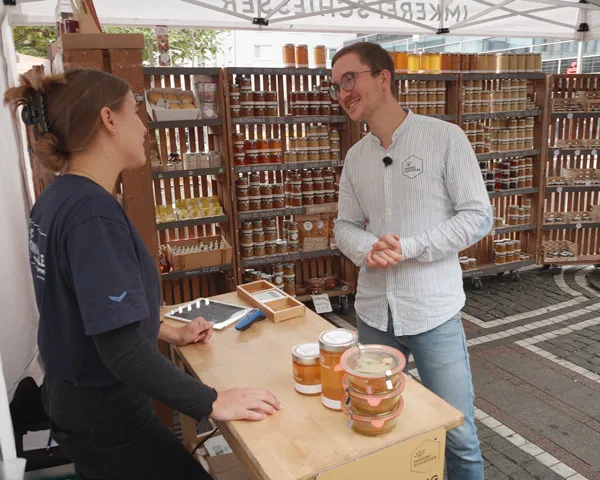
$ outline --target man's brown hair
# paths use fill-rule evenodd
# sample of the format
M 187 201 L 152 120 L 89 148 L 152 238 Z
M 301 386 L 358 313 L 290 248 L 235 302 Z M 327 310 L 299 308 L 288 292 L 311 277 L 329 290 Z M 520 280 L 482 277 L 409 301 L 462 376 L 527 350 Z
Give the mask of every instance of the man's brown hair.
M 376 43 L 364 42 L 360 42 L 345 47 L 338 51 L 334 56 L 332 60 L 332 69 L 338 59 L 348 54 L 353 53 L 358 55 L 361 62 L 369 66 L 371 70 L 379 72 L 385 70 L 389 70 L 391 79 L 390 86 L 392 94 L 396 98 L 395 70 L 393 59 L 389 52 Z

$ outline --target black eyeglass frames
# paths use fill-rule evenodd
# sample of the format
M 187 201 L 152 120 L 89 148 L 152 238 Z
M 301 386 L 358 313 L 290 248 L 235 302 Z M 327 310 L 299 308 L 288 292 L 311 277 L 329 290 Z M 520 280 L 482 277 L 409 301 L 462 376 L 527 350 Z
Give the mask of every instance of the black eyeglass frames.
M 338 100 L 339 98 L 340 88 L 348 92 L 352 90 L 355 86 L 355 77 L 360 74 L 367 73 L 380 73 L 382 70 L 364 70 L 366 71 L 352 72 L 347 72 L 343 75 L 339 84 L 332 82 L 330 89 L 330 94 L 333 100 Z

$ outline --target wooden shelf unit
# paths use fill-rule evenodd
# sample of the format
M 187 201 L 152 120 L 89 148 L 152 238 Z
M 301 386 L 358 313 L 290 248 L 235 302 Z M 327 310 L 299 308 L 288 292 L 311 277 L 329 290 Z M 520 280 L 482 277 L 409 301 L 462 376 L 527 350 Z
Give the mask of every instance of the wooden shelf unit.
M 553 99 L 564 99 L 573 98 L 585 91 L 600 98 L 600 75 L 588 74 L 567 75 L 563 74 L 547 76 L 547 109 L 548 139 L 546 160 L 544 168 L 545 177 L 561 177 L 565 169 L 600 169 L 597 149 L 585 146 L 577 147 L 558 146 L 565 140 L 584 139 L 598 139 L 600 135 L 600 112 L 552 112 Z M 596 222 L 574 222 L 545 225 L 540 224 L 540 242 L 554 240 L 565 240 L 575 243 L 579 250 L 579 256 L 568 263 L 589 264 L 597 264 L 600 253 L 600 231 Z M 589 211 L 591 207 L 600 204 L 600 185 L 580 186 L 547 187 L 544 182 L 541 194 L 542 212 L 580 212 Z M 542 256 L 538 254 L 538 264 L 548 264 Z M 564 261 L 555 264 L 566 265 Z
M 465 121 L 479 120 L 488 125 L 490 119 L 497 118 L 501 119 L 530 116 L 535 118 L 533 149 L 499 153 L 477 154 L 478 161 L 489 161 L 488 168 L 497 160 L 519 156 L 533 158 L 533 186 L 511 190 L 490 192 L 489 196 L 498 216 L 506 219 L 508 205 L 520 204 L 521 197 L 529 197 L 531 201 L 531 222 L 526 225 L 496 227 L 487 237 L 459 254 L 477 260 L 477 269 L 465 272 L 462 278 L 476 278 L 493 275 L 505 271 L 513 271 L 534 263 L 538 248 L 540 217 L 539 194 L 542 183 L 544 161 L 547 150 L 546 137 L 546 88 L 545 73 L 483 74 L 460 74 L 461 93 L 465 81 L 476 80 L 483 81 L 483 86 L 486 90 L 497 91 L 501 89 L 502 80 L 527 80 L 527 94 L 535 103 L 535 109 L 510 112 L 460 114 L 461 127 Z M 532 257 L 528 260 L 499 266 L 494 265 L 494 256 L 493 241 L 500 238 L 507 238 L 521 241 L 521 252 Z M 463 98 L 462 94 L 459 100 L 462 108 Z
M 226 116 L 223 91 L 223 73 L 221 69 L 170 67 L 158 68 L 144 68 L 146 88 L 180 88 L 194 91 L 194 75 L 203 75 L 212 77 L 217 86 L 218 118 L 178 121 L 149 122 L 150 141 L 156 141 L 161 161 L 165 166 L 171 152 L 178 152 L 182 160 L 185 152 L 204 152 L 214 150 L 220 151 L 222 162 L 220 167 L 205 169 L 183 169 L 176 171 L 153 172 L 152 181 L 155 205 L 173 205 L 177 200 L 189 198 L 200 198 L 213 195 L 218 196 L 224 211 L 223 216 L 181 220 L 156 225 L 159 245 L 163 245 L 170 241 L 221 234 L 233 246 L 233 231 L 230 219 L 231 207 L 229 160 L 229 145 L 224 124 Z M 162 276 L 164 302 L 169 305 L 190 301 L 197 297 L 211 296 L 232 291 L 235 287 L 231 273 L 233 267 L 201 269 L 188 272 L 172 272 Z
M 311 124 L 329 124 L 340 132 L 341 160 L 330 162 L 305 162 L 296 164 L 290 163 L 268 165 L 236 166 L 230 165 L 230 186 L 232 198 L 232 223 L 237 231 L 241 228 L 241 218 L 273 216 L 273 213 L 249 212 L 238 213 L 236 183 L 236 179 L 251 172 L 260 172 L 261 183 L 285 183 L 286 171 L 297 169 L 332 167 L 336 168 L 336 176 L 338 181 L 346 152 L 358 137 L 352 134 L 352 125 L 344 114 L 325 116 L 308 116 L 302 117 L 289 115 L 288 100 L 292 91 L 310 91 L 316 89 L 322 80 L 330 77 L 330 70 L 303 69 L 241 68 L 230 68 L 224 70 L 225 107 L 228 114 L 227 120 L 230 158 L 233 159 L 232 135 L 237 132 L 243 133 L 246 139 L 271 138 L 280 138 L 282 145 L 282 155 L 287 150 L 288 138 L 306 136 L 306 125 Z M 242 259 L 239 236 L 235 234 L 235 255 L 238 260 L 235 275 L 237 284 L 242 284 L 244 269 L 249 268 L 270 273 L 274 263 L 294 261 L 296 273 L 296 285 L 303 285 L 307 279 L 331 273 L 337 274 L 339 279 L 349 283 L 350 289 L 346 294 L 355 293 L 357 271 L 351 261 L 339 254 L 337 250 L 329 250 L 318 252 L 300 252 L 286 256 L 279 255 L 255 259 Z M 230 96 L 229 87 L 239 76 L 250 77 L 253 91 L 277 91 L 278 117 L 269 117 L 231 118 Z M 294 212 L 303 213 L 301 208 L 286 208 L 277 210 L 282 215 L 277 217 L 278 231 L 278 238 L 283 239 L 283 220 L 293 218 Z

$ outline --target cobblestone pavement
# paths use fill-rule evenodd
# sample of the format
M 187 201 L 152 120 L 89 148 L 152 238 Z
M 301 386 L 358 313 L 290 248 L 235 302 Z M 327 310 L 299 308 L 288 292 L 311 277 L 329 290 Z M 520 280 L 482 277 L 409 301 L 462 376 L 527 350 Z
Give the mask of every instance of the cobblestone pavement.
M 476 396 L 476 416 L 486 469 L 486 480 L 567 479 L 573 480 L 600 479 L 600 292 L 589 287 L 585 277 L 593 271 L 593 267 L 570 267 L 558 272 L 534 267 L 522 271 L 519 280 L 506 276 L 483 278 L 483 288 L 476 290 L 466 283 L 467 302 L 463 310 L 463 322 L 467 335 Z M 355 316 L 351 308 L 349 314 L 327 314 L 328 319 L 339 326 L 356 325 Z M 412 364 L 410 374 L 419 375 Z

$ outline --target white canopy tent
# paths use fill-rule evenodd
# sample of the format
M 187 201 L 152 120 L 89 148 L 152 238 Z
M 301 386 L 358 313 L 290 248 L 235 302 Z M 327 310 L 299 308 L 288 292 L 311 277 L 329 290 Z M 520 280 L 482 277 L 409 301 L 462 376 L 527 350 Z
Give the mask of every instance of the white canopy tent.
M 200 27 L 214 29 L 249 29 L 256 28 L 285 31 L 317 31 L 371 34 L 375 33 L 424 34 L 446 33 L 466 36 L 537 37 L 579 40 L 600 38 L 600 0 L 513 0 L 391 0 L 215 0 L 95 0 L 96 9 L 102 25 L 166 25 L 176 27 Z M 56 0 L 17 0 L 18 6 L 12 8 L 11 17 L 13 24 L 31 25 L 54 24 Z
M 600 39 L 600 0 L 592 0 L 582 3 L 578 0 L 358 0 L 95 0 L 96 9 L 102 25 L 143 26 L 200 27 L 214 29 L 258 29 L 283 31 L 418 34 L 446 33 L 451 35 L 533 37 L 579 40 Z M 20 377 L 30 372 L 39 373 L 35 360 L 37 315 L 30 275 L 27 247 L 27 223 L 26 214 L 29 204 L 23 182 L 19 137 L 8 110 L 0 103 L 0 126 L 5 134 L 0 137 L 0 145 L 4 154 L 0 193 L 0 229 L 7 234 L 0 236 L 0 249 L 4 254 L 4 279 L 0 288 L 0 301 L 3 306 L 3 314 L 0 318 L 0 352 L 4 359 L 4 370 L 10 395 Z M 0 6 L 1 43 L 0 47 L 0 94 L 16 81 L 15 66 L 16 56 L 9 25 L 54 25 L 56 0 L 17 0 L 17 6 Z

